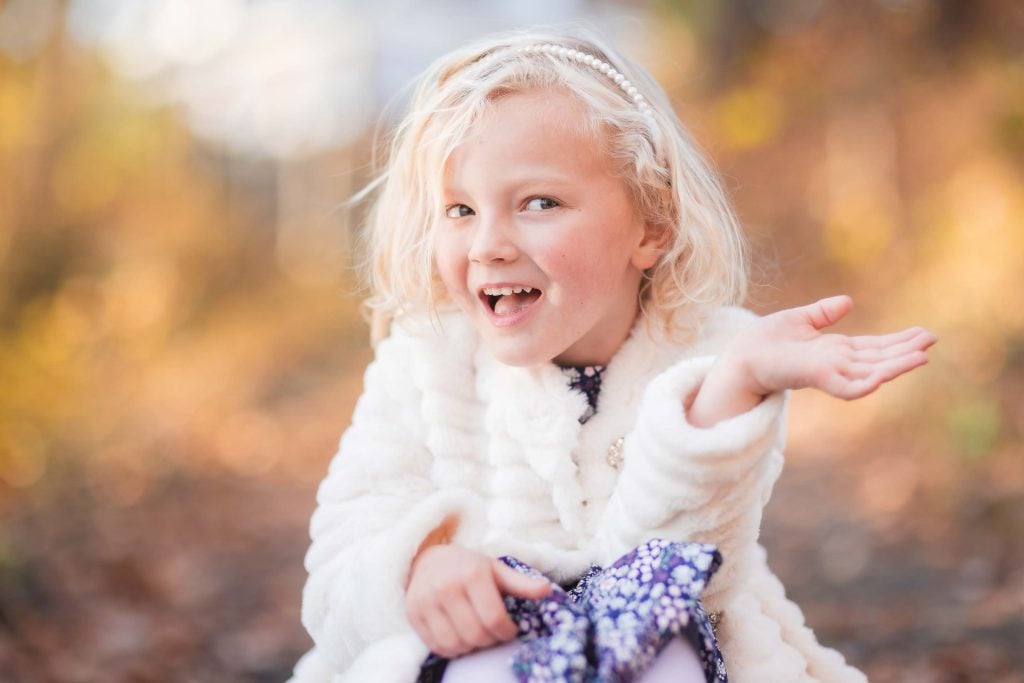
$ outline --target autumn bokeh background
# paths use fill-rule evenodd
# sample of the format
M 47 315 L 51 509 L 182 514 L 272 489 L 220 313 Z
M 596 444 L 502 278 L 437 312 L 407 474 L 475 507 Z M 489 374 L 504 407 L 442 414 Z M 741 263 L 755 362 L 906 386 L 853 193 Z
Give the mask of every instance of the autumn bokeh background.
M 764 312 L 840 291 L 854 295 L 858 306 L 841 330 L 877 332 L 924 323 L 941 337 L 926 368 L 852 405 L 804 393 L 792 401 L 788 465 L 768 509 L 764 535 L 771 561 L 820 634 L 878 681 L 1024 681 L 1024 242 L 1024 10 L 1015 0 L 776 0 L 495 3 L 362 3 L 322 0 L 9 0 L 0 3 L 0 679 L 18 681 L 281 681 L 309 642 L 297 619 L 307 527 L 315 489 L 353 406 L 370 352 L 352 265 L 351 235 L 364 209 L 342 205 L 371 176 L 371 128 L 399 87 L 441 52 L 480 32 L 545 20 L 586 19 L 653 70 L 724 175 L 758 257 L 751 305 Z

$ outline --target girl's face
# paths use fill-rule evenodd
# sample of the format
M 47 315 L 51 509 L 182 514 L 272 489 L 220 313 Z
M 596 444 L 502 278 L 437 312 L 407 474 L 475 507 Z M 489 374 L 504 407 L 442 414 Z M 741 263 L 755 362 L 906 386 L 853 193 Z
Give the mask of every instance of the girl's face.
M 451 158 L 444 176 L 444 212 L 439 229 L 436 257 L 439 274 L 453 300 L 473 322 L 490 351 L 505 364 L 524 366 L 551 361 L 569 365 L 606 364 L 628 336 L 638 312 L 638 292 L 643 270 L 655 264 L 662 249 L 634 208 L 626 183 L 614 175 L 614 166 L 594 137 L 576 131 L 585 114 L 583 105 L 562 90 L 539 90 L 505 96 L 479 121 Z

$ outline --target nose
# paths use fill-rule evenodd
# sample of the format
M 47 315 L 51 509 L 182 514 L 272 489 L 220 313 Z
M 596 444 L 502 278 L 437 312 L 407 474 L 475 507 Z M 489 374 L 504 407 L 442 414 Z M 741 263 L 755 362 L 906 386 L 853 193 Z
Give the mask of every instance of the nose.
M 507 219 L 499 217 L 481 217 L 476 226 L 469 252 L 469 259 L 473 262 L 479 263 L 510 262 L 515 260 L 519 254 L 519 250 L 516 244 L 514 228 Z

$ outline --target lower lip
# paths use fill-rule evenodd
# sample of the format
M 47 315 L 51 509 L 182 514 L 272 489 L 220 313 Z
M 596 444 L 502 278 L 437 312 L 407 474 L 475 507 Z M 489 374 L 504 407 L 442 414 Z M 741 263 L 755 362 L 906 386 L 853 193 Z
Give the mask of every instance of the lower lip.
M 522 323 L 531 315 L 545 295 L 542 293 L 539 297 L 527 306 L 512 313 L 501 315 L 496 314 L 485 300 L 484 306 L 493 325 L 500 328 L 505 328 L 515 326 Z

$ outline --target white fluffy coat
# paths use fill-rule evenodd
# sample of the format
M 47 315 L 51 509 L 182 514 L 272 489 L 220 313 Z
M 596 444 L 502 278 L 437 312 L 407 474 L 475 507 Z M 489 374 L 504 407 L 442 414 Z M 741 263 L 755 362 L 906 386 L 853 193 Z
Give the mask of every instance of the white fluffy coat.
M 404 590 L 410 562 L 425 537 L 450 517 L 459 520 L 454 542 L 496 556 L 511 554 L 560 581 L 580 575 L 591 563 L 607 564 L 651 537 L 714 543 L 725 558 L 703 597 L 707 610 L 724 614 L 717 636 L 733 683 L 866 682 L 836 651 L 818 645 L 799 608 L 785 597 L 783 587 L 768 568 L 758 538 L 763 509 L 783 465 L 785 394 L 772 395 L 748 412 L 703 429 L 690 425 L 682 412 L 685 399 L 695 393 L 721 347 L 753 317 L 748 311 L 727 307 L 706 323 L 697 341 L 676 344 L 651 335 L 639 324 L 605 370 L 597 414 L 582 426 L 578 420 L 585 408 L 585 397 L 571 389 L 557 366 L 518 368 L 503 365 L 486 351 L 469 323 L 460 314 L 446 314 L 433 323 L 418 318 L 395 325 L 366 372 L 364 392 L 317 497 L 306 564 L 309 576 L 303 595 L 302 620 L 317 646 L 296 665 L 293 683 L 412 683 L 427 652 L 405 617 Z M 613 469 L 606 461 L 608 448 L 624 435 L 622 467 Z

